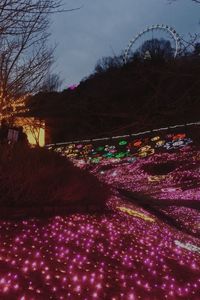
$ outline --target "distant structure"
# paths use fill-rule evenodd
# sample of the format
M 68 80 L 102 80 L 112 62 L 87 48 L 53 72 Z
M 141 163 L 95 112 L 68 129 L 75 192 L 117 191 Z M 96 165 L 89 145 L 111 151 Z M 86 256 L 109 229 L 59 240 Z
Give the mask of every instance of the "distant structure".
M 151 55 L 149 51 L 148 50 L 145 52 L 144 59 L 147 60 L 151 59 Z
M 146 33 L 152 32 L 152 34 L 155 32 L 159 31 L 167 33 L 171 41 L 173 41 L 174 47 L 174 58 L 178 55 L 181 49 L 181 39 L 179 35 L 174 28 L 167 25 L 161 24 L 162 25 L 156 24 L 158 25 L 153 25 L 148 27 L 135 36 L 129 43 L 124 53 L 124 62 L 127 63 L 130 55 L 131 49 L 138 40 L 145 36 Z

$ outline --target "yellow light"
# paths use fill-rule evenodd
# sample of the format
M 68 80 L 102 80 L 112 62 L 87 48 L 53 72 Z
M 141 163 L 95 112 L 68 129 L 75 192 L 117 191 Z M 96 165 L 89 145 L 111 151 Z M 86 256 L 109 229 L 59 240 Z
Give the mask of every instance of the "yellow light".
M 165 179 L 167 176 L 165 175 L 160 175 L 156 176 L 148 176 L 148 181 L 151 182 L 158 182 Z
M 151 222 L 155 222 L 155 219 L 148 216 L 144 214 L 137 211 L 133 210 L 129 208 L 123 207 L 118 207 L 116 208 L 123 212 L 135 217 L 143 219 L 143 220 Z
M 156 141 L 160 139 L 160 137 L 158 136 L 156 136 L 152 138 L 151 137 L 151 141 Z
M 29 144 L 34 145 L 32 146 L 37 145 L 41 147 L 43 147 L 45 144 L 45 124 L 44 122 L 30 117 L 31 118 L 16 118 L 15 121 L 15 125 L 23 127 L 23 131 L 27 136 L 27 137 Z
M 28 142 L 32 145 L 39 145 L 40 147 L 44 147 L 45 143 L 45 132 L 44 128 L 39 128 L 34 131 L 34 128 L 31 132 L 29 129 L 24 129 L 24 131 L 27 136 Z M 38 134 L 38 140 L 36 137 Z M 39 134 L 38 132 L 39 130 Z
M 44 147 L 45 143 L 45 129 L 44 128 L 40 128 L 39 144 L 40 147 Z

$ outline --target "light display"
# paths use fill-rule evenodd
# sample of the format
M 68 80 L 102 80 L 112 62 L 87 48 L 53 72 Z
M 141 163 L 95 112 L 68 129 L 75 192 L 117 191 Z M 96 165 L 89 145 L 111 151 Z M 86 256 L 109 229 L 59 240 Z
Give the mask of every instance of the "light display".
M 22 126 L 24 132 L 27 136 L 28 141 L 30 145 L 34 146 L 35 145 L 39 145 L 40 147 L 44 147 L 45 143 L 45 122 L 31 117 L 25 118 L 15 118 L 15 125 L 18 126 Z
M 104 216 L 74 215 L 66 217 L 57 217 L 44 221 L 34 219 L 18 222 L 1 222 L 0 227 L 1 244 L 0 253 L 0 299 L 89 299 L 138 299 L 173 299 L 183 298 L 181 299 L 197 299 L 200 287 L 200 275 L 199 271 L 200 263 L 199 253 L 195 251 L 200 244 L 195 238 L 189 237 L 190 249 L 183 248 L 184 243 L 176 243 L 185 239 L 185 235 L 165 225 L 159 219 L 154 222 L 140 217 L 146 214 L 137 214 L 136 218 L 128 214 L 121 214 L 113 211 L 111 216 Z M 112 197 L 111 202 L 117 202 L 122 200 Z M 132 207 L 132 212 L 138 210 Z
M 148 176 L 148 181 L 151 182 L 159 182 L 166 179 L 166 175 L 159 175 L 157 176 Z
M 160 152 L 162 150 L 174 150 L 182 148 L 192 143 L 192 139 L 186 137 L 186 134 L 182 133 L 177 134 L 172 134 L 141 138 L 142 139 L 135 139 L 127 138 L 127 140 L 123 139 L 114 142 L 111 139 L 110 144 L 103 145 L 99 145 L 95 143 L 87 143 L 83 144 L 77 143 L 72 143 L 67 145 L 59 146 L 54 146 L 55 151 L 62 153 L 62 155 L 67 157 L 71 159 L 77 160 L 84 159 L 86 164 L 91 163 L 97 164 L 98 163 L 105 159 L 109 160 L 113 158 L 119 159 L 126 158 L 136 158 L 134 157 L 144 158 Z
M 119 208 L 119 210 L 128 214 L 132 216 L 140 218 L 146 221 L 152 222 L 156 221 L 154 219 L 146 215 L 145 214 L 134 210 L 126 207 L 117 207 L 118 210 Z
M 95 145 L 91 143 L 73 143 L 66 146 L 51 147 L 62 155 L 69 157 L 79 167 L 88 169 L 102 181 L 110 185 L 113 192 L 108 201 L 109 212 L 101 215 L 83 214 L 74 214 L 66 216 L 57 216 L 47 219 L 32 219 L 17 221 L 0 221 L 0 299 L 11 300 L 74 300 L 78 299 L 83 300 L 152 300 L 169 299 L 198 300 L 200 287 L 200 223 L 198 206 L 200 193 L 200 173 L 199 146 L 183 133 L 178 133 L 167 135 L 157 135 L 134 140 L 118 140 L 114 143 L 101 144 Z M 130 199 L 120 194 L 120 189 L 135 193 Z M 141 194 L 147 196 L 148 203 L 142 206 L 141 198 L 136 196 Z M 171 142 L 170 147 L 164 146 Z M 147 155 L 141 156 L 144 151 Z M 176 141 L 182 142 L 174 145 Z
M 189 243 L 183 243 L 179 241 L 175 240 L 175 244 L 180 247 L 184 249 L 188 249 L 187 250 L 200 253 L 200 247 L 198 247 Z
M 6 104 L 3 108 L 4 113 L 2 115 L 0 112 L 0 124 L 2 120 L 3 119 L 8 120 L 12 120 L 13 126 L 19 127 L 23 127 L 23 132 L 26 134 L 29 144 L 33 146 L 38 145 L 43 148 L 45 144 L 45 122 L 44 120 L 40 120 L 33 117 L 21 117 L 17 116 L 18 114 L 27 113 L 29 112 L 29 110 L 26 106 L 26 99 L 30 96 L 27 94 L 17 99 L 11 99 L 8 103 L 8 108 Z

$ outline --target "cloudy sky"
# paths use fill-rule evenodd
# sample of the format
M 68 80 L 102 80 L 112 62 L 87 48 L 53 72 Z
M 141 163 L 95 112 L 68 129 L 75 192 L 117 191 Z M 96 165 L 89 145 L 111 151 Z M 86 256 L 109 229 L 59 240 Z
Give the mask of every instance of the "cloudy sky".
M 130 39 L 149 25 L 158 24 L 166 24 L 174 27 L 179 34 L 187 36 L 188 33 L 200 32 L 200 27 L 199 23 L 200 17 L 200 5 L 196 4 L 190 0 L 178 0 L 171 4 L 166 0 L 63 0 L 67 8 L 81 7 L 79 10 L 55 15 L 52 19 L 51 32 L 52 32 L 51 41 L 52 44 L 57 44 L 57 48 L 55 54 L 56 61 L 54 69 L 63 79 L 63 89 L 73 84 L 77 83 L 92 72 L 98 59 L 104 56 L 112 56 L 114 52 L 118 56 L 126 47 Z

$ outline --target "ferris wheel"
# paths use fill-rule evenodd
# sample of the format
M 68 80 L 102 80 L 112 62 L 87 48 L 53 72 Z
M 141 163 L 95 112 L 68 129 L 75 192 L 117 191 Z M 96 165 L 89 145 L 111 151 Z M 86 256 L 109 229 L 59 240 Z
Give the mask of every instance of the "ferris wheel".
M 130 56 L 131 52 L 135 45 L 139 43 L 141 47 L 142 43 L 142 40 L 148 40 L 148 35 L 151 35 L 151 39 L 153 39 L 156 34 L 160 37 L 164 35 L 163 34 L 167 35 L 167 39 L 169 40 L 172 45 L 174 58 L 180 53 L 181 47 L 181 39 L 179 35 L 174 28 L 167 25 L 161 24 L 162 25 L 158 24 L 157 25 L 153 25 L 148 27 L 135 36 L 129 43 L 127 47 L 124 52 L 124 62 L 127 63 Z

